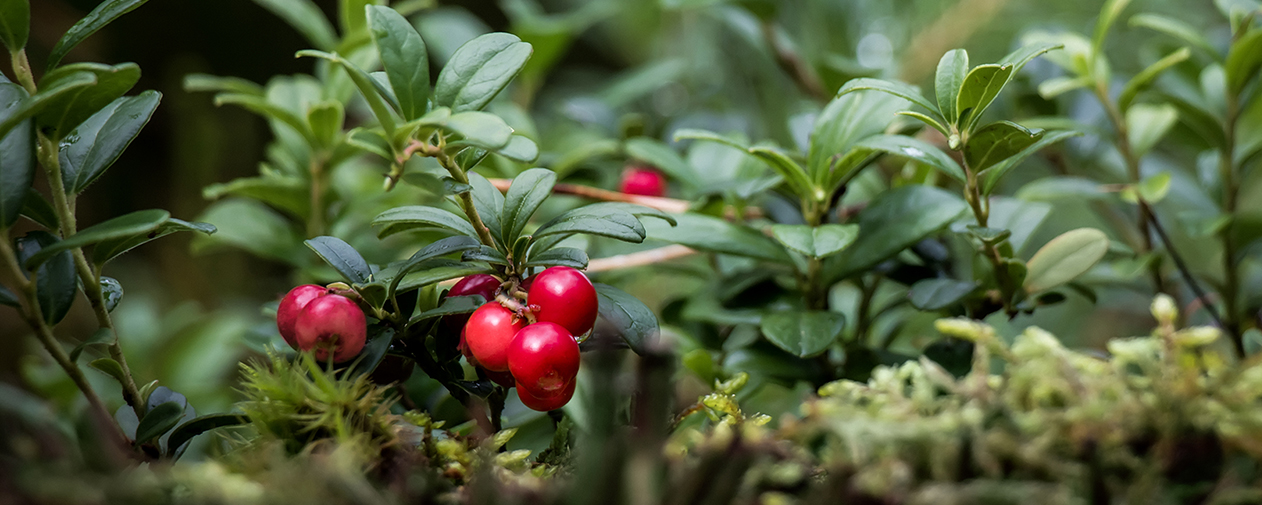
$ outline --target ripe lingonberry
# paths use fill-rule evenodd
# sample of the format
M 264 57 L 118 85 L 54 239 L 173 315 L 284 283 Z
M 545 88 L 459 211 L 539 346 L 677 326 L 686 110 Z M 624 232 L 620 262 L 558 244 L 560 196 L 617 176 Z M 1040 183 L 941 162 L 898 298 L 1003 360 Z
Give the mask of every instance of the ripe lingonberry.
M 551 398 L 560 394 L 573 382 L 579 370 L 580 358 L 579 347 L 572 335 L 561 326 L 550 322 L 541 322 L 529 325 L 517 332 L 507 351 L 509 370 L 516 381 L 518 388 L 523 389 L 531 396 L 540 399 Z
M 577 381 L 570 381 L 564 390 L 558 395 L 548 398 L 539 398 L 532 395 L 521 387 L 519 382 L 517 389 L 519 397 L 524 405 L 534 410 L 544 412 L 558 409 L 564 406 L 573 396 Z
M 573 335 L 580 336 L 591 330 L 596 320 L 598 305 L 597 295 L 593 285 L 584 274 L 572 268 L 563 266 L 557 266 L 548 268 L 536 275 L 528 293 L 527 303 L 533 311 L 537 321 L 557 323 Z
M 283 297 L 279 305 L 277 313 L 277 325 L 282 338 L 292 347 L 297 348 L 297 342 L 294 329 L 299 315 L 304 307 L 311 301 L 327 294 L 329 290 L 322 286 L 308 284 L 295 287 Z
M 463 333 L 465 347 L 480 366 L 488 370 L 501 372 L 508 371 L 507 350 L 514 336 L 524 325 L 525 321 L 518 319 L 515 313 L 496 302 L 492 301 L 483 305 L 473 312 L 465 326 Z
M 501 283 L 499 279 L 487 274 L 478 274 L 464 277 L 453 286 L 447 294 L 448 297 L 458 296 L 481 295 L 487 302 L 495 300 L 495 294 Z M 449 331 L 454 333 L 462 331 L 469 318 L 469 314 L 456 314 L 443 317 L 443 323 Z
M 304 350 L 315 350 L 315 357 L 322 361 L 328 359 L 331 349 L 334 362 L 344 362 L 358 355 L 365 345 L 367 329 L 365 315 L 356 303 L 350 299 L 336 294 L 329 294 L 312 300 L 304 306 L 298 316 L 295 326 L 295 337 L 298 348 Z
M 665 195 L 666 189 L 666 181 L 662 173 L 652 167 L 635 165 L 630 165 L 623 172 L 620 187 L 622 193 L 658 197 Z

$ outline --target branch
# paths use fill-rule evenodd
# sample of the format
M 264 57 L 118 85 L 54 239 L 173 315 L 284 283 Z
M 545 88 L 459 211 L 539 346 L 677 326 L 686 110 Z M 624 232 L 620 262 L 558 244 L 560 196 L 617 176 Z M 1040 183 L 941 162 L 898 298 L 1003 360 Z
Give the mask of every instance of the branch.
M 608 271 L 649 265 L 695 254 L 697 251 L 682 245 L 670 245 L 659 248 L 627 254 L 591 260 L 588 265 L 587 272 L 595 272 Z
M 1182 257 L 1175 248 L 1172 241 L 1147 202 L 1140 198 L 1138 201 L 1141 208 L 1149 217 L 1149 223 L 1158 236 L 1191 290 L 1196 294 L 1198 300 L 1219 327 L 1224 327 L 1224 321 L 1210 302 L 1206 292 L 1196 280 Z
M 670 213 L 684 213 L 689 209 L 690 203 L 684 200 L 668 198 L 629 194 L 588 186 L 565 183 L 557 183 L 552 190 L 557 194 L 566 194 L 584 197 L 595 200 L 630 203 L 640 205 Z M 512 179 L 488 179 L 500 191 L 507 192 L 512 183 Z

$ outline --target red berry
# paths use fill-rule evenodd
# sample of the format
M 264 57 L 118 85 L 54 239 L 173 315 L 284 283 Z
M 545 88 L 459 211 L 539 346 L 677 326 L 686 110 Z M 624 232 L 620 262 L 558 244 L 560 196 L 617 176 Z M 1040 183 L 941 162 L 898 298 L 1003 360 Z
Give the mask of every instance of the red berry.
M 315 350 L 315 357 L 322 361 L 328 359 L 329 351 L 333 350 L 333 361 L 338 363 L 346 361 L 358 355 L 365 345 L 367 329 L 365 315 L 355 302 L 341 295 L 331 294 L 314 299 L 305 305 L 298 317 L 295 327 L 295 336 L 298 347 L 303 350 Z
M 575 336 L 583 335 L 592 329 L 596 320 L 598 305 L 597 296 L 594 287 L 584 274 L 570 267 L 557 266 L 546 269 L 537 275 L 528 293 L 527 301 L 538 322 L 550 322 L 558 324 Z
M 464 331 L 462 330 L 459 348 L 462 353 L 471 366 L 482 369 L 486 374 L 487 378 L 500 385 L 506 389 L 514 386 L 514 380 L 512 375 L 507 372 L 500 372 L 487 370 L 481 366 L 477 360 L 468 349 Z
M 508 362 L 510 371 L 520 389 L 525 389 L 531 396 L 542 399 L 560 395 L 573 382 L 579 370 L 580 358 L 579 348 L 573 336 L 560 325 L 549 322 L 540 322 L 525 327 L 516 334 L 508 349 Z
M 292 347 L 297 348 L 297 341 L 295 335 L 295 326 L 302 309 L 311 301 L 327 294 L 328 290 L 321 286 L 308 284 L 295 287 L 284 296 L 279 305 L 277 313 L 277 326 L 282 337 Z
M 666 181 L 662 173 L 651 167 L 633 165 L 624 170 L 619 190 L 624 193 L 631 194 L 658 197 L 665 195 L 666 189 Z
M 573 396 L 577 381 L 571 381 L 559 395 L 548 398 L 539 398 L 532 395 L 524 389 L 519 382 L 517 386 L 518 395 L 524 405 L 534 410 L 544 412 L 558 409 L 564 406 Z
M 507 350 L 514 336 L 524 325 L 524 321 L 518 319 L 514 313 L 496 302 L 488 302 L 477 309 L 470 317 L 463 332 L 466 348 L 480 366 L 488 370 L 502 372 L 508 370 Z
M 499 279 L 487 274 L 479 274 L 464 277 L 454 285 L 448 293 L 448 296 L 457 296 L 480 295 L 487 301 L 492 301 L 495 297 L 495 293 L 498 289 L 501 283 Z

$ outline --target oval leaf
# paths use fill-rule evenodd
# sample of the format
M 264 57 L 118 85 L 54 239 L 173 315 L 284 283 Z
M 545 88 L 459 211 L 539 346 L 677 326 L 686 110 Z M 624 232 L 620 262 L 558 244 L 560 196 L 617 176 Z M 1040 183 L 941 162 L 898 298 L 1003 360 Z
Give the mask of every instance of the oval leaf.
M 967 52 L 963 49 L 955 49 L 944 54 L 938 64 L 935 77 L 935 91 L 937 102 L 942 114 L 949 123 L 953 124 L 959 119 L 959 111 L 957 107 L 957 97 L 969 70 L 969 58 Z
M 379 238 L 414 229 L 444 229 L 476 238 L 477 233 L 471 224 L 463 218 L 449 211 L 433 207 L 419 206 L 405 206 L 391 209 L 377 216 L 370 224 L 374 227 L 379 227 L 378 234 Z
M 92 253 L 93 260 L 98 267 L 126 252 L 146 243 L 173 233 L 186 231 L 199 232 L 208 235 L 214 234 L 217 230 L 215 226 L 200 222 L 188 222 L 174 218 L 170 218 L 152 231 L 135 234 L 130 236 L 110 239 L 101 241 L 94 246 Z
M 828 224 L 816 227 L 805 225 L 790 225 L 778 224 L 772 226 L 773 236 L 788 248 L 807 256 L 815 258 L 822 258 L 840 252 L 851 244 L 858 235 L 859 226 L 852 224 L 845 225 L 835 224 Z
M 789 353 L 805 358 L 820 354 L 835 342 L 845 327 L 845 316 L 839 313 L 822 311 L 790 311 L 773 313 L 763 316 L 760 329 L 769 341 Z
M 67 53 L 81 42 L 114 20 L 144 4 L 148 0 L 104 0 L 86 16 L 74 24 L 61 38 L 54 47 L 48 57 L 47 68 L 51 69 L 56 66 Z
M 939 310 L 954 305 L 962 300 L 976 289 L 977 284 L 973 282 L 942 278 L 927 279 L 916 282 L 908 292 L 908 297 L 912 305 L 921 310 Z
M 162 95 L 155 91 L 146 91 L 137 96 L 118 98 L 80 124 L 61 143 L 59 155 L 66 192 L 72 194 L 81 192 L 99 177 L 114 163 L 147 123 L 159 104 Z
M 962 183 L 966 182 L 965 174 L 962 168 L 948 155 L 937 148 L 925 142 L 910 137 L 898 135 L 876 135 L 865 139 L 858 143 L 857 147 L 886 153 L 914 160 L 932 167 L 955 180 Z
M 507 245 L 515 242 L 533 214 L 546 198 L 550 195 L 556 180 L 556 174 L 549 170 L 540 168 L 534 168 L 523 172 L 515 178 L 505 196 L 503 211 L 500 218 L 502 229 L 502 235 Z
M 29 0 L 5 0 L 0 3 L 0 40 L 11 53 L 15 53 L 25 47 L 29 35 L 30 21 L 30 11 Z
M 169 212 L 158 209 L 152 209 L 135 212 L 117 217 L 82 230 L 59 242 L 54 245 L 46 247 L 26 261 L 25 265 L 28 270 L 33 269 L 59 252 L 94 244 L 107 240 L 126 238 L 139 234 L 145 234 L 154 230 L 169 219 Z
M 1036 253 L 1027 264 L 1027 274 L 1022 287 L 1029 293 L 1036 293 L 1057 287 L 1070 281 L 1088 271 L 1105 256 L 1109 247 L 1109 240 L 1102 231 L 1092 228 L 1080 228 L 1065 233 L 1051 240 Z
M 1035 132 L 1014 123 L 1006 121 L 999 121 L 982 127 L 970 135 L 964 147 L 964 157 L 970 169 L 975 172 L 980 173 L 997 164 L 1020 153 L 1041 139 L 1043 135 L 1041 131 Z
M 185 443 L 198 435 L 217 428 L 247 424 L 249 420 L 246 416 L 237 414 L 213 414 L 193 419 L 179 426 L 173 430 L 167 442 L 168 446 L 167 457 L 177 457 Z
M 390 7 L 371 5 L 366 8 L 372 38 L 379 52 L 387 76 L 400 107 L 400 112 L 406 121 L 422 117 L 427 111 L 430 87 L 428 55 L 424 41 L 411 24 L 400 14 Z
M 366 283 L 370 281 L 372 273 L 370 266 L 354 248 L 344 241 L 336 237 L 328 236 L 320 236 L 305 241 L 305 244 L 324 260 L 328 264 L 338 271 L 344 279 L 353 284 Z
M 520 40 L 517 36 L 506 33 L 490 33 L 478 37 L 464 44 L 454 53 L 438 77 L 434 95 L 435 104 L 449 107 L 456 112 L 482 109 L 521 71 L 533 52 L 531 45 Z
M 186 406 L 176 401 L 169 401 L 160 404 L 149 410 L 141 420 L 136 430 L 136 441 L 140 443 L 150 442 L 155 440 L 177 425 L 182 417 Z
M 36 295 L 44 319 L 50 324 L 55 324 L 61 321 L 69 311 L 76 297 L 78 280 L 72 254 L 69 250 L 63 249 L 51 254 L 37 270 Z M 14 241 L 19 263 L 25 263 L 48 248 L 55 247 L 60 241 L 55 236 L 43 231 L 33 231 Z
M 140 69 L 135 63 L 125 63 L 112 66 L 95 63 L 77 63 L 55 69 L 44 76 L 38 88 L 43 89 L 56 87 L 64 80 L 76 81 L 80 72 L 90 72 L 96 77 L 96 83 L 85 87 L 75 93 L 68 93 L 53 99 L 35 116 L 37 125 L 41 132 L 59 141 L 87 119 L 120 97 L 133 87 L 140 77 Z
M 598 298 L 598 312 L 601 317 L 613 326 L 620 336 L 634 352 L 641 355 L 645 354 L 658 338 L 658 321 L 653 311 L 637 298 L 609 285 L 594 283 Z
M 33 122 L 28 119 L 18 124 L 0 139 L 0 228 L 6 228 L 12 225 L 21 213 L 26 197 L 34 179 L 35 168 L 36 140 Z M 28 96 L 26 92 L 21 86 L 11 83 L 0 83 L 0 118 L 15 113 Z
M 762 259 L 788 264 L 792 264 L 792 259 L 776 241 L 752 228 L 733 224 L 718 218 L 699 214 L 688 213 L 676 216 L 678 225 L 673 227 L 666 223 L 648 222 L 646 229 L 650 238 L 679 244 L 703 251 Z
M 885 192 L 872 201 L 858 216 L 859 233 L 853 244 L 839 254 L 828 259 L 825 266 L 829 279 L 840 279 L 863 271 L 895 255 L 928 236 L 948 226 L 968 207 L 958 196 L 940 189 L 921 185 L 908 185 Z

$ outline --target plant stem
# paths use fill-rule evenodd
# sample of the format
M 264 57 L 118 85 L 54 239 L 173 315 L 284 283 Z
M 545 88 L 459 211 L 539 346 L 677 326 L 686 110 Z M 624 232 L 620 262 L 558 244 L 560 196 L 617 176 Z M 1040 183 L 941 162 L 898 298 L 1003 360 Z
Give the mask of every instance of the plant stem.
M 1146 202 L 1141 199 L 1139 201 L 1141 208 L 1149 210 L 1152 218 L 1151 223 L 1153 228 L 1157 233 L 1177 267 L 1202 305 L 1207 310 L 1211 317 L 1220 327 L 1224 326 L 1223 320 L 1211 303 L 1206 292 L 1196 281 L 1186 263 L 1177 251 L 1165 230 L 1151 210 Z
M 1223 258 L 1224 282 L 1222 295 L 1224 306 L 1224 328 L 1231 337 L 1239 358 L 1245 355 L 1237 303 L 1239 287 L 1237 256 L 1237 246 L 1234 235 L 1236 211 L 1239 189 L 1239 184 L 1236 178 L 1234 158 L 1235 130 L 1239 112 L 1238 98 L 1229 88 L 1226 92 L 1227 112 L 1224 125 L 1224 142 L 1220 155 L 1220 174 L 1224 195 L 1223 209 L 1229 218 L 1228 225 L 1219 233 L 1223 244 Z
M 477 232 L 482 243 L 490 247 L 495 248 L 495 242 L 489 230 L 479 215 L 473 202 L 471 192 L 465 192 L 456 196 L 462 210 L 466 215 Z M 427 154 L 434 156 L 456 181 L 462 184 L 468 184 L 469 180 L 465 170 L 459 166 L 454 159 L 439 147 L 431 146 Z M 505 247 L 510 247 L 510 244 L 505 244 Z
M 30 64 L 24 49 L 11 52 L 11 60 L 13 69 L 19 82 L 26 90 L 29 94 L 34 95 L 37 90 Z
M 1003 257 L 993 243 L 982 241 L 982 253 L 992 264 L 996 281 L 999 286 L 1005 311 L 1010 316 L 1016 315 L 1016 311 L 1012 304 L 1013 293 L 1017 286 L 1013 286 Z M 965 163 L 966 180 L 965 197 L 973 212 L 977 225 L 983 228 L 988 227 L 989 212 L 990 208 L 985 196 L 982 194 L 976 173 Z
M 670 198 L 630 194 L 582 185 L 566 183 L 559 183 L 553 186 L 553 193 L 560 194 L 568 194 L 601 201 L 622 202 L 636 204 L 670 213 L 684 213 L 691 207 L 691 203 L 685 200 Z M 499 191 L 507 191 L 511 184 L 511 179 L 488 179 Z M 735 213 L 735 208 L 730 210 Z
M 309 171 L 311 179 L 310 192 L 310 212 L 307 225 L 307 238 L 313 238 L 324 234 L 325 225 L 324 220 L 325 214 L 324 210 L 323 195 L 326 189 L 326 176 L 324 162 L 325 155 L 321 153 L 313 153 L 309 166 Z
M 100 277 L 88 263 L 81 248 L 74 248 L 72 254 L 83 289 L 95 313 L 99 327 L 111 330 L 113 337 L 108 347 L 111 358 L 119 364 L 123 372 L 121 383 L 124 400 L 134 409 L 138 419 L 144 416 L 144 404 L 123 353 L 117 332 L 112 323 L 100 285 Z M 77 230 L 76 220 L 67 198 L 60 168 L 56 143 L 41 133 L 39 137 L 39 156 L 47 174 L 61 233 L 63 239 L 72 236 Z

